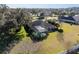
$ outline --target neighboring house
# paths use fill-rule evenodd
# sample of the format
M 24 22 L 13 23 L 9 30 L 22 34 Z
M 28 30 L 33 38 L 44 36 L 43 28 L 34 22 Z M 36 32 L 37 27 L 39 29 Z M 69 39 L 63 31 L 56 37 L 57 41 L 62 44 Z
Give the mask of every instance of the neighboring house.
M 47 16 L 46 15 L 45 20 L 58 20 L 58 16 Z
M 59 21 L 64 22 L 72 23 L 77 24 L 79 24 L 79 15 L 75 16 L 61 16 L 59 20 Z
M 77 16 L 73 16 L 73 17 L 78 25 L 79 23 L 79 15 L 75 15 Z

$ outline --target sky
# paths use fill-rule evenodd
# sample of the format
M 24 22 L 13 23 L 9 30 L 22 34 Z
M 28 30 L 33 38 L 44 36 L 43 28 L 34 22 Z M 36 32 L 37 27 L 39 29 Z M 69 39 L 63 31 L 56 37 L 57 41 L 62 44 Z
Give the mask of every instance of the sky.
M 79 7 L 79 4 L 5 4 L 11 8 L 62 8 L 75 7 Z

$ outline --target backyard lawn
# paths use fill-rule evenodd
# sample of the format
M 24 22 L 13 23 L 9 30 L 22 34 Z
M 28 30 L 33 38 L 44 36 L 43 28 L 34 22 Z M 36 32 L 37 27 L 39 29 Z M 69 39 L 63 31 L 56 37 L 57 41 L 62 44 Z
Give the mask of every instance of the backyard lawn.
M 79 25 L 71 25 L 66 23 L 62 23 L 62 26 L 61 26 L 64 31 L 63 33 L 53 32 L 48 34 L 50 35 L 46 38 L 48 39 L 44 39 L 43 41 L 37 42 L 34 43 L 31 39 L 27 37 L 19 43 L 12 49 L 10 53 L 28 53 L 41 54 L 42 52 L 42 54 L 46 53 L 51 54 L 63 52 L 64 50 L 68 49 L 74 45 L 78 43 L 79 43 Z

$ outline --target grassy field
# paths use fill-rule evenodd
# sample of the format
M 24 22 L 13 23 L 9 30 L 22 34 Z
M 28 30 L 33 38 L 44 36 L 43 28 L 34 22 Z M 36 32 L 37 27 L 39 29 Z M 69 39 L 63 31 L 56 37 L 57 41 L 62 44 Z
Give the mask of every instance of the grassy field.
M 64 31 L 64 44 L 66 49 L 68 49 L 69 48 L 75 44 L 79 43 L 79 25 L 71 25 L 66 23 L 62 23 L 62 27 Z
M 71 47 L 76 44 L 79 43 L 79 25 L 71 25 L 66 23 L 62 23 L 62 26 L 61 26 L 64 31 L 64 33 L 60 33 L 56 32 L 49 33 L 49 35 L 46 40 L 45 38 L 43 41 L 37 42 L 36 43 L 32 42 L 33 41 L 29 38 L 28 37 L 24 38 L 24 40 L 19 43 L 12 49 L 10 53 L 28 53 L 41 54 L 42 53 L 43 54 L 47 53 L 48 54 L 52 54 L 53 52 L 53 54 L 62 52 L 63 51 L 70 48 Z

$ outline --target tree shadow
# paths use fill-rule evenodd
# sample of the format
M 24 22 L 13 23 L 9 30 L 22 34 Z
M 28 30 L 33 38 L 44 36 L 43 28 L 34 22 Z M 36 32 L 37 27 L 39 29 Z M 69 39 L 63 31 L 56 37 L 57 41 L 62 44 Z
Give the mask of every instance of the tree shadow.
M 30 34 L 31 40 L 34 42 L 32 43 L 40 42 L 46 39 L 47 37 L 47 36 L 39 38 L 34 37 L 31 35 Z
M 57 34 L 57 38 L 59 42 L 64 43 L 64 40 L 63 35 L 64 37 L 63 33 L 58 32 Z

